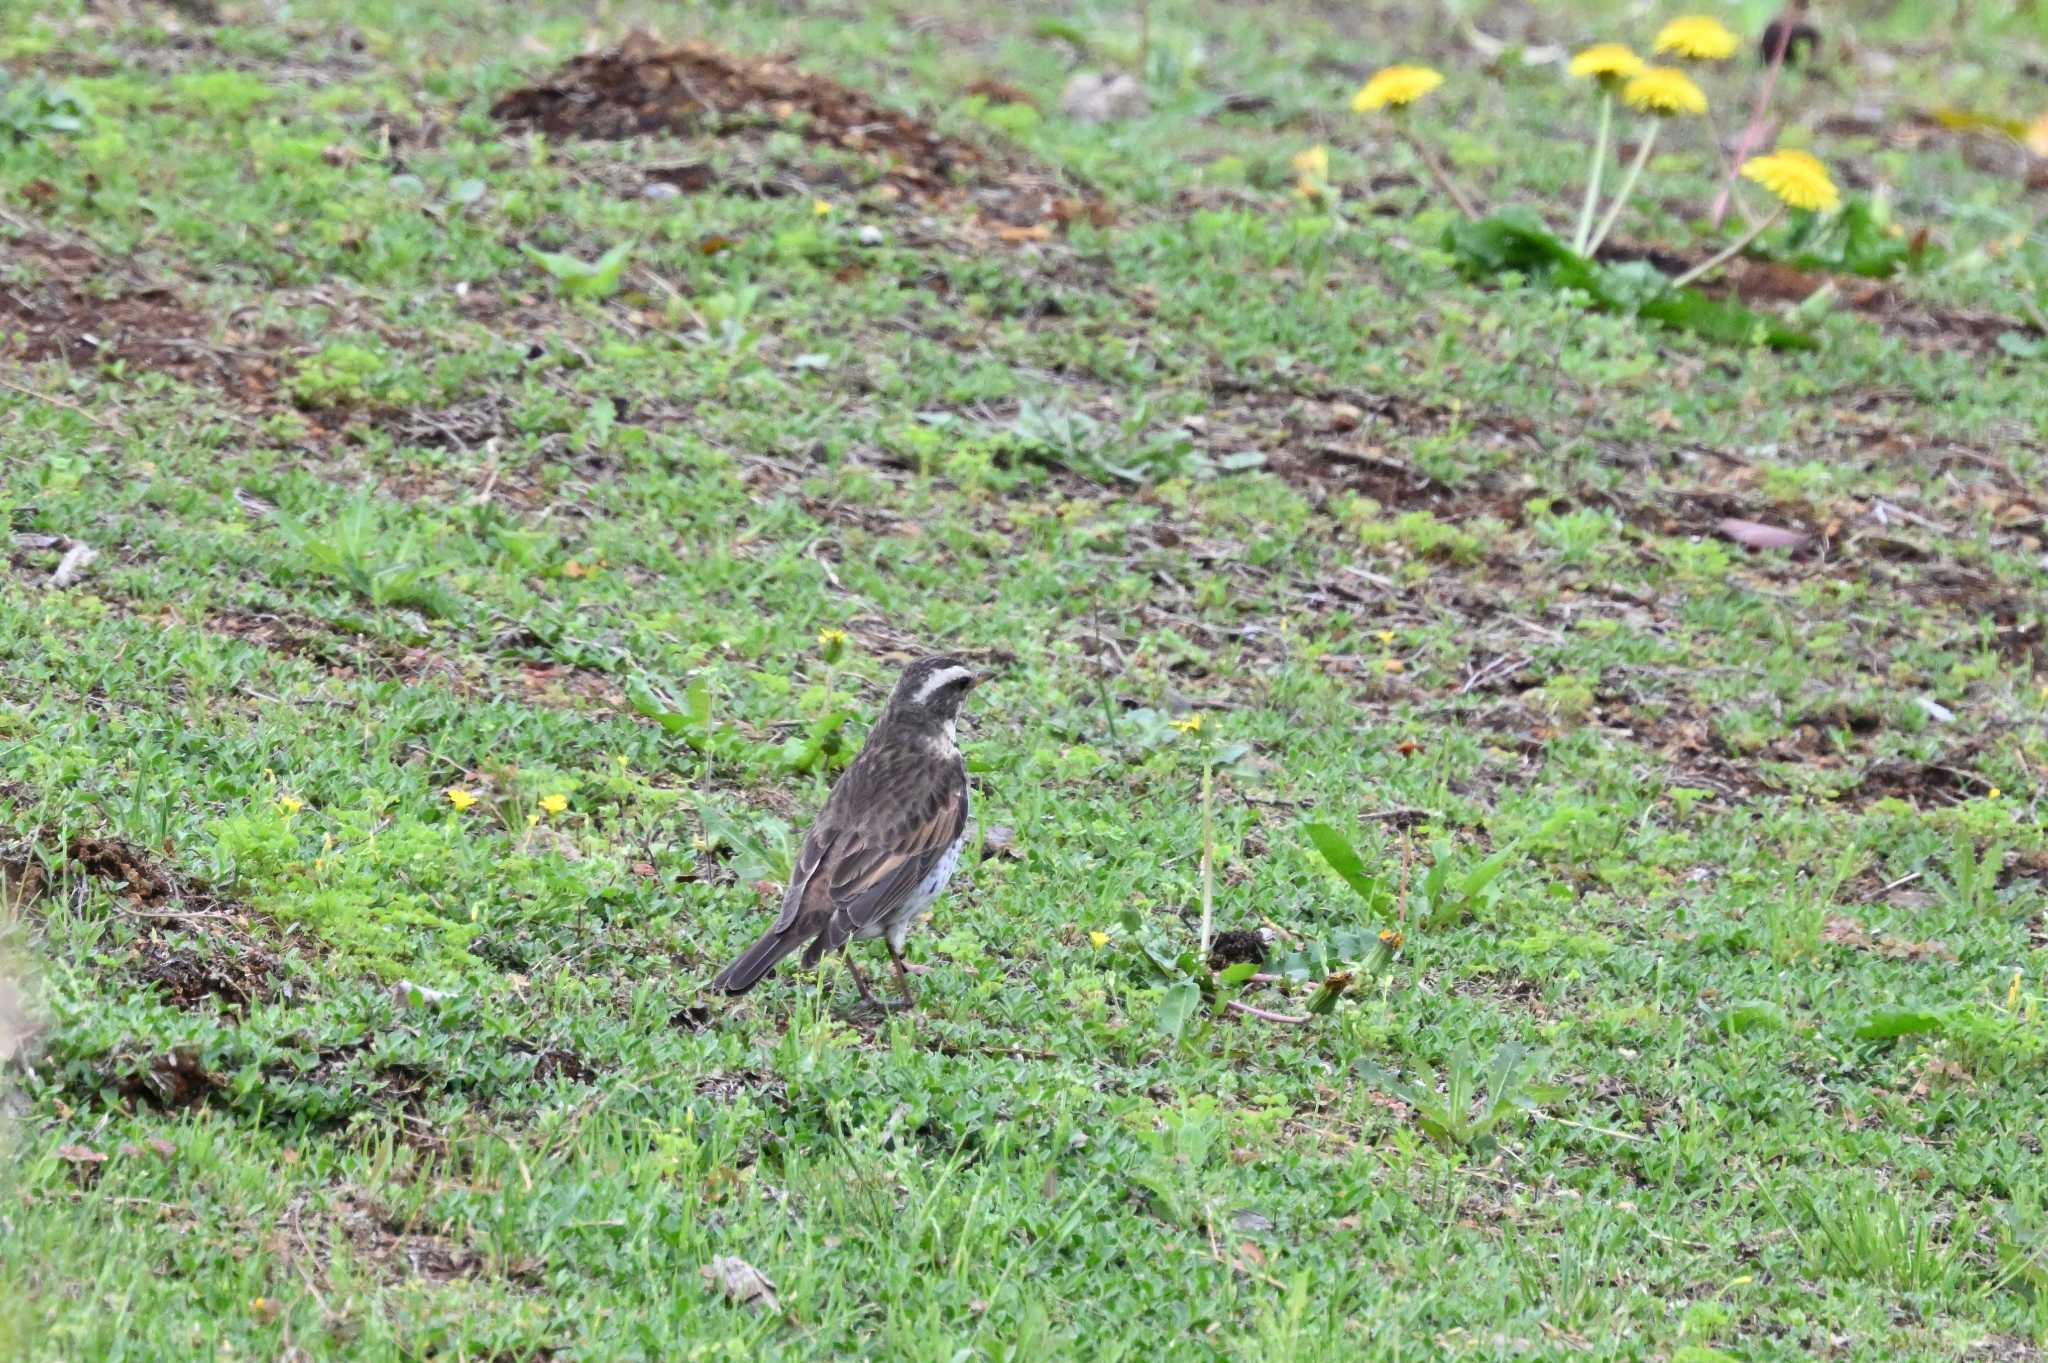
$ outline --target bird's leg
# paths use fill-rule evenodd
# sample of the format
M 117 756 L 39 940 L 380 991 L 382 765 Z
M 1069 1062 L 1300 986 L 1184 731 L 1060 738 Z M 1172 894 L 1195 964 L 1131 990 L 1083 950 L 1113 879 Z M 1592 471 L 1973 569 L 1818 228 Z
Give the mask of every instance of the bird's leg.
M 871 1008 L 881 1008 L 882 1006 L 872 993 L 867 982 L 852 958 L 850 948 L 842 952 L 842 957 L 856 985 L 863 1002 Z
M 903 1006 L 907 1009 L 915 1006 L 915 997 L 909 981 L 908 967 L 902 956 L 899 946 L 892 940 L 885 940 L 896 976 L 897 985 L 902 996 Z

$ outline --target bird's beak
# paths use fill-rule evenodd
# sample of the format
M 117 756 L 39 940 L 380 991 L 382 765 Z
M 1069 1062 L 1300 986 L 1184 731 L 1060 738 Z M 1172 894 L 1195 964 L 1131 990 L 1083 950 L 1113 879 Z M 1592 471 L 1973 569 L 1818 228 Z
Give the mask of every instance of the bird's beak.
M 969 682 L 969 691 L 975 690 L 994 679 L 994 673 L 985 671 L 972 676 Z

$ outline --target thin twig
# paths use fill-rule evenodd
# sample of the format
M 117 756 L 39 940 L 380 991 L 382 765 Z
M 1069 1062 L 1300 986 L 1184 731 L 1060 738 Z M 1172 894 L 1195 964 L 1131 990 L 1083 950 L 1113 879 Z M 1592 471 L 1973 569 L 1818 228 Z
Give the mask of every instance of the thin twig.
M 1559 1117 L 1536 1110 L 1531 1110 L 1531 1115 L 1541 1120 L 1616 1138 L 1633 1143 L 1650 1143 L 1650 1138 L 1610 1128 L 1593 1125 Z
M 1437 162 L 1425 143 L 1410 130 L 1397 124 L 1396 131 L 1412 149 L 1436 183 L 1453 201 L 1469 220 L 1478 221 L 1482 216 L 1464 193 Z
M 1227 1006 L 1231 1009 L 1256 1018 L 1277 1023 L 1293 1025 L 1304 1025 L 1312 1021 L 1308 1015 L 1295 1015 L 1279 1013 L 1266 1010 L 1233 999 L 1227 1001 Z
M 75 402 L 16 383 L 0 376 L 0 386 L 22 395 L 74 413 L 95 427 L 126 438 L 133 438 L 130 432 L 118 425 L 99 418 Z
M 1921 877 L 1922 871 L 1914 871 L 1882 886 L 1865 896 L 1861 902 L 1870 903 L 1893 890 L 1911 883 Z
M 1363 813 L 1357 816 L 1360 822 L 1391 821 L 1414 818 L 1437 817 L 1437 811 L 1414 807 L 1397 807 L 1385 810 Z

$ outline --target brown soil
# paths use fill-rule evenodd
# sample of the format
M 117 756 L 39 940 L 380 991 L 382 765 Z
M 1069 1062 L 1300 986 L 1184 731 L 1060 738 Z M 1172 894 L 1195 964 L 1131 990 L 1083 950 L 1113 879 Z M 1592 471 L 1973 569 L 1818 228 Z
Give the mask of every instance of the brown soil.
M 136 911 L 139 931 L 129 946 L 128 970 L 179 1008 L 214 1006 L 237 1012 L 273 996 L 283 974 L 280 958 L 258 937 L 261 921 L 246 908 L 184 878 L 144 850 L 115 838 L 79 838 L 55 853 L 55 865 L 67 860 L 87 877 L 117 884 Z M 196 1099 L 197 1071 L 189 1064 L 159 1061 L 141 1080 L 143 1094 L 172 1107 Z M 25 872 L 14 883 L 23 888 L 33 884 L 35 896 L 48 893 L 54 877 L 44 864 L 49 854 L 28 853 L 18 859 Z
M 489 1266 L 486 1257 L 470 1245 L 383 1211 L 366 1192 L 345 1189 L 331 1205 L 317 1205 L 307 1198 L 297 1198 L 279 1219 L 266 1247 L 283 1261 L 303 1260 L 318 1280 L 326 1279 L 336 1238 L 346 1242 L 355 1262 L 389 1278 L 418 1277 L 437 1284 L 483 1276 Z M 523 1262 L 507 1265 L 507 1276 L 515 1281 L 529 1279 L 539 1265 Z
M 1885 757 L 1870 764 L 1854 786 L 1843 794 L 1844 802 L 1858 809 L 1887 798 L 1904 800 L 1918 808 L 1923 808 L 1953 804 L 1989 788 L 1989 782 L 1961 768 L 1940 764 Z
M 2028 330 L 2023 323 L 1995 314 L 1931 310 L 1910 305 L 1902 291 L 1891 280 L 1800 269 L 1784 262 L 1737 257 L 1697 285 L 1704 294 L 1764 309 L 1801 302 L 1829 283 L 1837 289 L 1837 306 L 1867 317 L 1899 335 L 1994 348 L 2003 332 Z M 1599 250 L 1602 260 L 1647 261 L 1668 275 L 1677 275 L 1702 260 L 1649 247 L 1616 244 Z
M 211 320 L 167 284 L 104 257 L 84 245 L 33 235 L 0 243 L 0 351 L 27 362 L 62 359 L 82 368 L 114 363 L 170 375 L 187 383 L 218 387 L 251 406 L 264 406 L 278 386 L 273 356 L 241 346 L 239 337 L 223 336 L 217 342 Z
M 1398 456 L 1400 445 L 1419 436 L 1466 430 L 1473 444 L 1507 451 L 1534 445 L 1537 433 L 1533 421 L 1481 411 L 1460 412 L 1393 394 L 1323 392 L 1306 394 L 1265 391 L 1225 377 L 1214 381 L 1215 406 L 1201 419 L 1200 436 L 1210 450 L 1255 449 L 1267 455 L 1267 470 L 1318 500 L 1343 490 L 1367 496 L 1393 511 L 1426 510 L 1446 521 L 1457 522 L 1483 516 L 1518 525 L 1524 499 L 1488 473 L 1461 487 L 1448 486 Z
M 503 95 L 492 108 L 495 116 L 511 124 L 535 127 L 554 136 L 611 140 L 655 132 L 719 134 L 752 126 L 783 124 L 801 117 L 804 137 L 881 161 L 887 181 L 909 195 L 930 199 L 944 196 L 959 176 L 973 174 L 987 165 L 981 152 L 863 94 L 796 68 L 786 57 L 750 58 L 725 53 L 699 41 L 669 47 L 649 33 L 635 32 L 616 49 L 574 58 L 552 80 Z

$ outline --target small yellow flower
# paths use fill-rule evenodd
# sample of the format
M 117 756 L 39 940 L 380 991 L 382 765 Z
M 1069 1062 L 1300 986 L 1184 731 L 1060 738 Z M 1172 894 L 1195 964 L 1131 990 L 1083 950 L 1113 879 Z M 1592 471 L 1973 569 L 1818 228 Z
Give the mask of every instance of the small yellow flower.
M 834 210 L 834 206 L 828 201 L 820 199 L 814 201 L 812 208 L 814 215 L 820 218 L 828 217 Z
M 297 814 L 303 807 L 303 800 L 292 796 L 287 795 L 278 797 L 276 802 L 280 809 L 288 816 Z
M 1591 78 L 1608 87 L 1639 75 L 1645 70 L 1645 63 L 1625 45 L 1611 42 L 1594 45 L 1577 54 L 1568 65 L 1568 74 L 1573 78 Z
M 450 786 L 444 793 L 447 799 L 458 813 L 465 811 L 477 803 L 479 797 L 466 789 Z
M 847 633 L 842 630 L 828 628 L 820 630 L 817 639 L 821 655 L 828 664 L 837 663 L 843 655 L 848 639 Z
M 1353 96 L 1351 106 L 1354 112 L 1368 112 L 1384 108 L 1403 108 L 1426 95 L 1442 84 L 1443 76 L 1433 69 L 1411 65 L 1393 65 L 1378 71 Z
M 1623 101 L 1639 112 L 1665 116 L 1682 114 L 1703 115 L 1708 107 L 1706 96 L 1697 84 L 1681 70 L 1669 67 L 1649 67 L 1626 83 L 1621 92 Z
M 1103 931 L 1095 930 L 1090 932 L 1089 937 L 1093 947 L 1100 948 L 1106 946 L 1110 941 L 1110 935 Z
M 1839 202 L 1839 192 L 1822 163 L 1810 154 L 1796 149 L 1780 149 L 1769 154 L 1749 159 L 1740 168 L 1740 174 L 1766 189 L 1791 208 L 1812 212 L 1830 212 Z
M 1182 732 L 1195 733 L 1201 732 L 1204 726 L 1204 718 L 1202 714 L 1196 713 L 1183 720 L 1171 721 L 1171 727 Z
M 1701 61 L 1722 61 L 1732 56 L 1741 44 L 1737 35 L 1717 19 L 1710 16 L 1685 16 L 1667 23 L 1656 35 L 1653 45 L 1654 54 L 1674 53 L 1683 58 Z
M 564 794 L 551 794 L 541 798 L 538 803 L 541 810 L 551 816 L 558 815 L 566 811 L 569 802 Z
M 1995 800 L 1999 798 L 2002 793 L 2001 788 L 1992 785 L 1987 792 L 1987 798 Z
M 1316 145 L 1295 154 L 1292 158 L 1292 167 L 1298 176 L 1319 182 L 1327 180 L 1329 168 L 1329 158 L 1327 148 L 1321 145 Z
M 1400 931 L 1391 929 L 1382 929 L 1378 935 L 1379 940 L 1391 950 L 1398 950 L 1404 942 L 1404 936 Z
M 2006 1005 L 2009 1010 L 2016 1008 L 2019 997 L 2023 971 L 2016 969 L 2006 994 Z
M 1382 630 L 1375 633 L 1375 637 L 1378 641 L 1384 644 L 1390 644 L 1395 640 L 1396 636 L 1395 632 L 1390 630 Z

